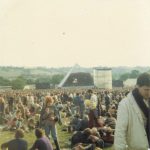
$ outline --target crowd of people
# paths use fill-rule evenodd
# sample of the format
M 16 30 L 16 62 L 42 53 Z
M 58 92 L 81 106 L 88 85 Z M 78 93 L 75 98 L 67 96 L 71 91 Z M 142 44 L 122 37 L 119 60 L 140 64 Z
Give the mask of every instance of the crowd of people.
M 43 129 L 47 138 L 51 140 L 50 137 L 50 133 L 53 140 L 55 144 L 57 150 L 61 149 L 60 148 L 57 133 L 56 124 L 65 125 L 67 131 L 72 133 L 71 144 L 72 148 L 82 143 L 85 144 L 93 144 L 101 148 L 107 147 L 113 144 L 116 119 L 116 114 L 119 101 L 126 95 L 127 90 L 113 90 L 113 91 L 94 89 L 66 89 L 64 90 L 60 89 L 57 90 L 19 91 L 14 91 L 4 92 L 0 94 L 0 123 L 4 126 L 2 130 L 4 131 L 6 130 L 15 131 L 19 129 L 28 132 L 37 128 Z M 84 134 L 88 132 L 87 141 L 84 137 L 81 141 L 76 141 L 75 137 L 77 133 L 79 138 L 79 132 Z M 96 142 L 100 141 L 100 143 Z
M 57 124 L 62 125 L 62 135 L 64 131 L 70 132 L 71 136 L 70 140 L 70 147 L 67 149 L 80 150 L 85 149 L 87 150 L 102 149 L 106 147 L 111 147 L 114 143 L 115 129 L 116 131 L 117 113 L 119 103 L 122 99 L 126 99 L 130 93 L 131 89 L 121 89 L 105 90 L 93 88 L 94 89 L 79 89 L 61 89 L 45 90 L 23 91 L 14 91 L 4 92 L 0 94 L 0 124 L 4 126 L 1 132 L 6 130 L 15 131 L 15 139 L 8 142 L 2 144 L 1 147 L 3 150 L 8 147 L 8 150 L 28 150 L 26 149 L 35 150 L 50 150 L 54 149 L 59 150 L 62 149 L 59 143 L 59 138 L 57 132 Z M 28 132 L 32 130 L 35 130 L 35 135 L 37 139 L 31 148 L 28 147 L 26 140 L 23 140 L 23 132 Z M 51 138 L 53 139 L 55 146 L 53 149 Z M 118 138 L 121 131 L 117 130 Z M 44 137 L 43 131 L 46 133 Z M 18 148 L 14 147 L 15 144 Z M 150 85 L 146 85 L 149 87 Z

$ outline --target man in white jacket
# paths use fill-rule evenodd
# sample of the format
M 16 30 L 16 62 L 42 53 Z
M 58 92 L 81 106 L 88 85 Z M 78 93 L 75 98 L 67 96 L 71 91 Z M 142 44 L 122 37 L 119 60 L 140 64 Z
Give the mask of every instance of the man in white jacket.
M 117 116 L 117 120 L 115 133 L 115 137 L 114 144 L 115 150 L 147 150 L 150 146 L 150 104 L 149 106 L 150 100 L 150 74 L 146 73 L 143 73 L 138 77 L 137 82 L 137 87 L 131 92 L 127 95 L 127 97 L 122 100 L 119 104 Z

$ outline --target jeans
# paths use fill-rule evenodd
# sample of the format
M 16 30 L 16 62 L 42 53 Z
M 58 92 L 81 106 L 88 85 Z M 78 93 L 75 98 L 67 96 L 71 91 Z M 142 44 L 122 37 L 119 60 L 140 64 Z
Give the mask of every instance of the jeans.
M 54 125 L 45 125 L 44 130 L 45 130 L 45 134 L 50 140 L 50 132 L 51 134 L 51 135 L 53 139 L 53 140 L 57 140 L 57 133 L 56 126 Z

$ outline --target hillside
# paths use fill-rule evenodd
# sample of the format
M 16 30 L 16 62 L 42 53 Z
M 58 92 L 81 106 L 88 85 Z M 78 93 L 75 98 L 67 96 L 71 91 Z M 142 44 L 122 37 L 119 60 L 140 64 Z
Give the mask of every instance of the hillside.
M 17 77 L 18 76 L 22 76 L 22 75 L 27 77 L 28 78 L 34 78 L 46 76 L 51 76 L 55 74 L 67 74 L 67 72 L 72 68 L 70 67 L 53 68 L 39 67 L 32 68 L 20 67 L 13 67 L 9 66 L 7 67 L 1 66 L 0 69 L 0 76 L 5 78 L 8 79 L 13 79 Z M 150 71 L 150 67 L 113 67 L 112 70 L 112 74 L 116 79 L 120 77 L 119 76 L 125 73 L 129 73 L 130 72 L 133 70 L 138 70 L 140 72 Z M 78 66 L 72 71 L 75 72 L 82 72 L 93 73 L 93 68 L 87 68 Z

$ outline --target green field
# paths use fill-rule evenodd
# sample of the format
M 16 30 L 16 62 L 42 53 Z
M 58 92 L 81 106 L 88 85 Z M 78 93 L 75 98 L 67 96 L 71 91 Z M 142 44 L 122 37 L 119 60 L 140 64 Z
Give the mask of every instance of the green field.
M 70 144 L 69 139 L 71 136 L 71 134 L 66 131 L 61 131 L 62 127 L 61 128 L 58 124 L 57 129 L 58 127 L 58 135 L 59 139 L 60 147 L 62 150 L 69 150 L 70 148 Z M 13 139 L 14 137 L 14 132 L 6 131 L 1 132 L 0 130 L 0 145 L 5 142 L 11 140 L 9 139 Z M 25 133 L 25 138 L 28 142 L 28 148 L 30 148 L 34 142 L 36 138 L 35 139 L 34 132 L 35 131 L 31 131 L 33 132 Z M 109 148 L 105 149 L 106 150 L 113 150 L 113 148 L 111 148 L 107 149 Z M 53 145 L 53 140 L 52 143 Z

